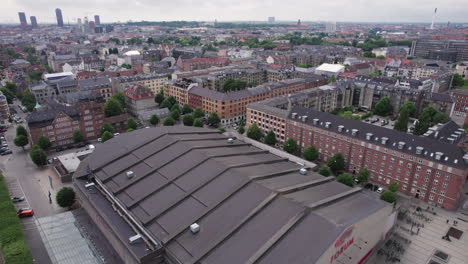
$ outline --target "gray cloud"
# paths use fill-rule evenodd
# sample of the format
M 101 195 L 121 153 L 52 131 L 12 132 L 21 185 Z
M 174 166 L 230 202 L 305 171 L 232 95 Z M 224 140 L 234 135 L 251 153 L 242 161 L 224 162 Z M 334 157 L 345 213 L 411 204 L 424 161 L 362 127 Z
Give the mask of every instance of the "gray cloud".
M 65 21 L 73 22 L 79 17 L 100 15 L 103 22 L 124 21 L 131 20 L 135 21 L 144 20 L 160 21 L 165 20 L 194 20 L 211 21 L 215 19 L 219 21 L 248 20 L 265 20 L 269 16 L 274 16 L 279 20 L 291 20 L 316 21 L 325 20 L 375 22 L 429 22 L 434 8 L 438 6 L 438 22 L 463 22 L 467 21 L 468 1 L 464 0 L 446 0 L 442 2 L 437 0 L 395 0 L 389 1 L 361 0 L 336 0 L 324 1 L 302 0 L 291 1 L 277 0 L 202 0 L 48 0 L 2 0 L 0 22 L 16 23 L 18 19 L 17 12 L 24 11 L 27 16 L 36 15 L 39 22 L 53 22 L 55 18 L 54 10 L 58 7 L 62 9 Z

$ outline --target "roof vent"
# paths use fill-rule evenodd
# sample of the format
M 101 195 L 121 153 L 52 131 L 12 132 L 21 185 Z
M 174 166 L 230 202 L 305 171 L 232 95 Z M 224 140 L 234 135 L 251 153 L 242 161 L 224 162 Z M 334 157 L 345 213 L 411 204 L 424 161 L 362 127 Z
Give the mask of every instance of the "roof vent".
M 318 125 L 319 119 L 313 119 L 313 123 L 314 125 Z
M 127 178 L 130 179 L 134 177 L 135 175 L 136 174 L 132 171 L 127 171 L 126 174 Z
M 423 147 L 417 146 L 416 149 L 416 154 L 422 154 L 424 150 L 424 148 Z
M 301 168 L 299 171 L 300 174 L 302 175 L 306 175 L 307 173 L 307 169 L 305 168 Z
M 306 121 L 308 117 L 309 116 L 304 116 L 306 115 L 302 116 L 302 122 L 306 122 Z
M 441 160 L 441 159 L 443 155 L 443 153 L 441 152 L 435 152 L 435 159 L 437 160 Z
M 458 164 L 458 159 L 455 159 L 454 162 L 454 164 Z
M 352 133 L 351 131 L 352 136 L 356 136 L 358 134 L 359 130 L 357 129 L 352 129 Z
M 404 146 L 407 144 L 405 142 L 401 141 L 399 142 L 398 143 L 398 149 L 402 150 L 403 148 L 404 150 Z
M 367 140 L 371 140 L 373 135 L 372 133 L 366 133 L 366 138 Z
M 291 117 L 292 119 L 296 119 L 297 115 L 297 113 L 292 113 Z
M 129 243 L 131 244 L 135 244 L 141 242 L 142 238 L 140 234 L 138 234 L 129 238 Z
M 227 143 L 229 144 L 233 144 L 234 140 L 233 138 L 228 138 Z
M 455 139 L 451 137 L 450 137 L 446 139 L 448 140 L 448 142 L 452 144 L 455 142 Z
M 196 223 L 192 223 L 194 224 L 190 225 L 190 229 L 193 234 L 195 234 L 199 232 L 200 230 L 200 226 Z
M 325 122 L 325 126 L 326 128 L 330 128 L 330 127 L 332 123 L 330 122 Z
M 339 125 L 338 127 L 338 131 L 341 132 L 343 132 L 344 126 L 343 125 Z

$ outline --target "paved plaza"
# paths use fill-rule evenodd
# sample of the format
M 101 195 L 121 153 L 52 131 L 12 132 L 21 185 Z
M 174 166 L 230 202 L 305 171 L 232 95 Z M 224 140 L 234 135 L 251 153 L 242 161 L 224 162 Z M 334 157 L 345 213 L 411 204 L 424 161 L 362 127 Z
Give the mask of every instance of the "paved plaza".
M 396 225 L 394 233 L 381 247 L 370 263 L 432 264 L 468 264 L 468 216 L 458 212 L 452 212 L 439 208 L 430 207 L 426 204 L 413 199 L 407 201 L 402 204 L 401 209 Z M 441 238 L 446 236 L 450 229 L 449 240 Z

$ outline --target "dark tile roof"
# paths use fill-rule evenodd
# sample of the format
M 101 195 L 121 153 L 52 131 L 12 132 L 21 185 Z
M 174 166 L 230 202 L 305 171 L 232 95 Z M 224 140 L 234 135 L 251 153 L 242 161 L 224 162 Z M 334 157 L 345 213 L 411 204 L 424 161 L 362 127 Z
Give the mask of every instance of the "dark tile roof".
M 310 171 L 305 175 L 299 174 L 299 165 L 239 140 L 229 143 L 226 137 L 213 130 L 188 127 L 160 127 L 143 129 L 121 135 L 100 145 L 82 166 L 88 167 L 78 169 L 80 176 L 84 176 L 86 171 L 93 174 L 107 191 L 123 205 L 121 209 L 132 215 L 154 239 L 164 244 L 166 253 L 184 263 L 244 263 L 248 260 L 256 260 L 262 263 L 314 263 L 347 227 L 390 205 L 358 188 L 353 189 Z M 196 221 L 202 230 L 195 235 L 189 230 L 189 226 Z M 351 211 L 343 209 L 355 204 L 358 209 Z M 135 176 L 129 179 L 126 175 L 126 171 L 133 171 Z M 277 236 L 280 229 L 285 234 Z M 334 194 L 340 198 L 333 199 Z
M 319 127 L 324 130 L 332 131 L 335 133 L 351 136 L 352 129 L 358 129 L 357 136 L 352 136 L 366 142 L 370 142 L 382 146 L 381 141 L 381 137 L 388 137 L 385 147 L 409 154 L 428 160 L 454 167 L 463 168 L 467 166 L 463 159 L 464 151 L 455 144 L 446 143 L 445 139 L 440 138 L 436 139 L 429 138 L 422 136 L 417 136 L 407 133 L 381 127 L 331 114 L 317 111 L 312 109 L 297 107 L 293 107 L 289 115 L 289 119 L 304 123 L 300 118 L 293 119 L 292 114 L 297 112 L 297 116 L 307 116 L 306 123 L 312 126 Z M 435 152 L 442 152 L 444 155 L 441 160 L 436 160 L 435 156 Z M 424 147 L 424 152 L 420 155 L 416 154 L 416 147 Z M 372 140 L 366 140 L 366 133 L 373 133 Z M 398 149 L 398 142 L 405 142 L 404 149 Z M 313 125 L 313 119 L 320 119 L 317 125 Z M 331 122 L 330 128 L 325 128 L 325 122 Z M 339 132 L 338 128 L 339 125 L 344 126 L 343 132 Z
M 78 83 L 80 90 L 84 91 L 85 90 L 92 90 L 106 87 L 110 87 L 111 85 L 110 79 L 106 77 L 102 77 L 98 78 L 86 79 L 78 80 Z
M 45 105 L 38 109 L 36 109 L 27 116 L 26 120 L 29 127 L 33 128 L 38 127 L 50 126 L 58 114 L 63 113 L 70 117 L 73 120 L 78 120 L 80 115 L 79 107 L 73 106 L 67 106 L 56 103 L 49 105 Z

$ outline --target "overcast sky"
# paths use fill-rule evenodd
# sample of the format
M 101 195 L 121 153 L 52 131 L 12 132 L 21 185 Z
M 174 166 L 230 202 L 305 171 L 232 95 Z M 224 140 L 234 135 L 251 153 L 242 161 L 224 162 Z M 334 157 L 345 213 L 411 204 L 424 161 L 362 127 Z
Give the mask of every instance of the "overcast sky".
M 391 22 L 430 22 L 434 8 L 438 6 L 437 22 L 468 22 L 468 0 L 356 0 L 298 0 L 294 1 L 276 0 L 0 0 L 0 22 L 18 23 L 18 12 L 25 11 L 29 22 L 29 16 L 35 15 L 39 23 L 55 21 L 55 8 L 61 8 L 65 22 L 75 23 L 76 18 L 85 16 L 92 17 L 96 14 L 101 15 L 101 23 L 132 20 L 137 21 L 145 20 L 152 21 L 194 20 L 201 21 L 240 21 L 244 20 L 266 21 L 268 16 L 275 16 L 277 20 L 328 21 Z

